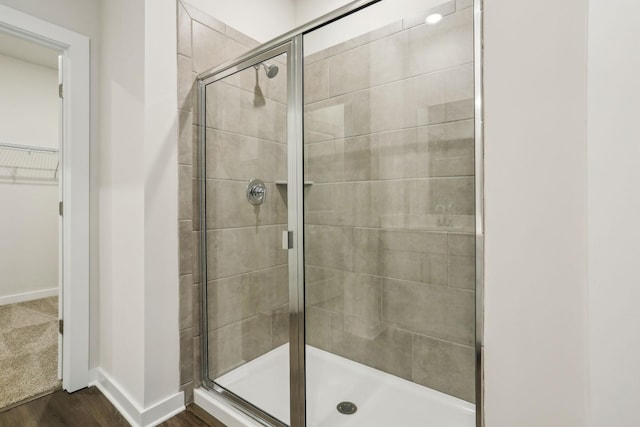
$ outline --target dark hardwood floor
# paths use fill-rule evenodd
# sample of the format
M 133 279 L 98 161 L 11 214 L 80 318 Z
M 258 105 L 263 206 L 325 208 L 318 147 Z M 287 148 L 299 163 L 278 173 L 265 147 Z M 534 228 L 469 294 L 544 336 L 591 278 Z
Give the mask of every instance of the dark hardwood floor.
M 0 427 L 126 427 L 130 425 L 97 388 L 91 387 L 71 394 L 61 391 L 36 399 L 0 413 Z M 195 405 L 190 405 L 187 410 L 159 425 L 165 427 L 225 427 L 225 425 L 215 419 L 203 410 Z

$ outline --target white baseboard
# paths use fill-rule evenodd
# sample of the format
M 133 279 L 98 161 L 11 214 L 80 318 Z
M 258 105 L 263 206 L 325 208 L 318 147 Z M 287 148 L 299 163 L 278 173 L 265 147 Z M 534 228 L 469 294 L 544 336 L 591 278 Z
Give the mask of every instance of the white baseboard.
M 198 388 L 194 390 L 194 403 L 198 406 L 229 427 L 261 427 L 264 425 L 258 423 L 237 409 L 233 407 L 219 397 L 208 391 L 202 388 Z
M 44 298 L 56 296 L 58 295 L 58 288 L 52 288 L 44 290 L 11 295 L 5 296 L 0 297 L 0 306 L 4 305 L 11 304 L 39 299 Z
M 112 379 L 100 369 L 96 367 L 90 374 L 91 381 L 90 386 L 96 386 L 132 426 L 137 427 L 153 427 L 176 415 L 185 410 L 184 401 L 184 393 L 181 391 L 148 408 L 142 408 Z

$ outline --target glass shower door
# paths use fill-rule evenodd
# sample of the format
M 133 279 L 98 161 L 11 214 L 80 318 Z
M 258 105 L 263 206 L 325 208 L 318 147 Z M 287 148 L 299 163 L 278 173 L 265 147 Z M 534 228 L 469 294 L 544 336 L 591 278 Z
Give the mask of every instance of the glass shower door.
M 475 425 L 475 195 L 473 2 L 461 1 L 408 2 L 385 0 L 304 35 L 304 142 L 305 180 L 312 182 L 304 196 L 305 255 L 307 427 L 369 426 L 413 426 L 470 427 Z
M 289 272 L 288 251 L 283 246 L 283 234 L 288 228 L 288 190 L 287 138 L 288 60 L 287 49 L 280 48 L 205 80 L 204 181 L 203 197 L 206 258 L 206 312 L 204 357 L 205 363 L 205 384 L 233 398 L 248 402 L 275 419 L 286 423 L 289 417 Z

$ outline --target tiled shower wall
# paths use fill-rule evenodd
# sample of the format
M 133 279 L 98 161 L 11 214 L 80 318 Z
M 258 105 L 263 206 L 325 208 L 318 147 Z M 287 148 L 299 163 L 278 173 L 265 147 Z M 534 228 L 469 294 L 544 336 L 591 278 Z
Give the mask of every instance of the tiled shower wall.
M 269 80 L 263 68 L 250 68 L 207 86 L 206 130 L 207 160 L 207 229 L 208 307 L 209 353 L 208 362 L 210 379 L 215 378 L 288 342 L 288 252 L 281 247 L 282 235 L 287 223 L 286 116 L 286 67 L 283 62 L 272 59 L 267 62 L 280 68 L 278 74 Z M 263 204 L 255 206 L 247 201 L 246 190 L 248 182 L 256 177 L 266 184 L 267 193 Z
M 469 2 L 459 1 L 437 27 L 424 26 L 424 16 L 408 19 L 305 58 L 305 123 L 306 179 L 315 182 L 305 190 L 307 305 L 307 339 L 310 344 L 473 402 L 474 366 L 474 250 L 472 16 Z M 208 207 L 210 269 L 211 341 L 225 340 L 210 368 L 215 376 L 286 341 L 286 261 L 275 252 L 273 257 L 261 258 L 260 247 L 278 248 L 287 191 L 274 181 L 285 178 L 284 160 L 277 160 L 284 147 L 282 137 L 253 134 L 228 127 L 234 124 L 210 117 L 209 139 L 220 141 L 210 153 L 207 190 L 216 204 Z M 180 131 L 180 292 L 181 384 L 190 403 L 193 389 L 200 384 L 200 280 L 198 266 L 198 163 L 192 87 L 195 75 L 255 47 L 257 43 L 189 5 L 178 4 L 178 56 Z M 269 185 L 269 202 L 257 219 L 241 193 L 250 178 L 262 178 Z M 240 79 L 212 89 L 239 99 L 253 91 L 253 79 Z M 268 103 L 283 104 L 282 87 L 261 81 Z M 274 148 L 267 158 L 274 162 L 273 168 L 254 156 Z M 228 151 L 239 144 L 245 149 Z M 254 225 L 258 233 L 246 233 Z
M 305 192 L 307 315 L 307 342 L 312 345 L 415 382 L 474 402 L 475 274 L 474 231 L 473 18 L 470 2 L 449 2 L 438 9 L 447 16 L 437 25 L 425 25 L 426 14 L 406 19 L 305 58 L 305 179 L 314 182 Z
M 177 57 L 178 71 L 179 147 L 179 212 L 180 258 L 180 371 L 181 389 L 185 391 L 186 403 L 193 402 L 193 389 L 201 384 L 200 324 L 201 320 L 201 281 L 199 267 L 199 179 L 197 133 L 195 122 L 195 111 L 196 91 L 194 85 L 196 75 L 212 67 L 238 56 L 256 46 L 256 42 L 208 15 L 186 4 L 178 2 L 178 53 Z M 233 229 L 240 224 L 234 224 L 233 206 L 212 205 L 209 218 L 215 230 L 211 233 L 221 235 L 234 233 Z M 223 308 L 232 309 L 212 317 L 213 329 L 226 326 L 229 333 L 241 326 L 233 317 L 236 313 L 230 304 Z M 213 174 L 218 178 L 230 178 L 224 186 L 217 185 L 222 181 L 213 182 L 207 190 L 225 196 L 227 188 L 233 188 L 233 194 L 243 184 L 230 181 L 235 177 Z M 251 287 L 256 277 L 245 275 L 246 279 L 241 281 L 244 287 Z M 224 155 L 228 166 L 232 166 L 233 156 Z M 236 136 L 224 139 L 225 143 L 233 143 Z M 237 273 L 220 271 L 220 277 Z M 228 358 L 226 364 L 239 363 Z M 231 86 L 224 86 L 231 91 L 237 89 Z M 226 216 L 217 214 L 225 212 L 232 213 Z M 227 197 L 226 203 L 236 201 Z M 218 272 L 209 272 L 218 278 Z M 229 357 L 238 356 L 232 352 Z M 247 326 L 256 325 L 253 321 Z M 224 289 L 234 290 L 228 286 Z M 267 215 L 266 209 L 262 217 Z M 239 216 L 240 220 L 247 217 Z

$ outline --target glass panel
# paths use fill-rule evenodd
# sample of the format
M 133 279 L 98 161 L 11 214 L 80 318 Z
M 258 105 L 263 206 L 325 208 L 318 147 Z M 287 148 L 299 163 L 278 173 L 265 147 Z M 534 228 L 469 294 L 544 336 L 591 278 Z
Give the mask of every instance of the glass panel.
M 307 426 L 475 426 L 475 235 L 473 14 L 472 1 L 426 2 L 387 0 L 305 35 L 304 139 L 306 188 L 304 199 L 305 241 Z
M 289 334 L 288 253 L 282 247 L 282 234 L 287 228 L 287 83 L 287 56 L 283 54 L 206 85 L 206 208 L 207 258 L 208 380 L 214 382 L 280 420 L 289 418 Z M 262 382 L 273 386 L 268 390 L 255 385 L 257 377 Z

